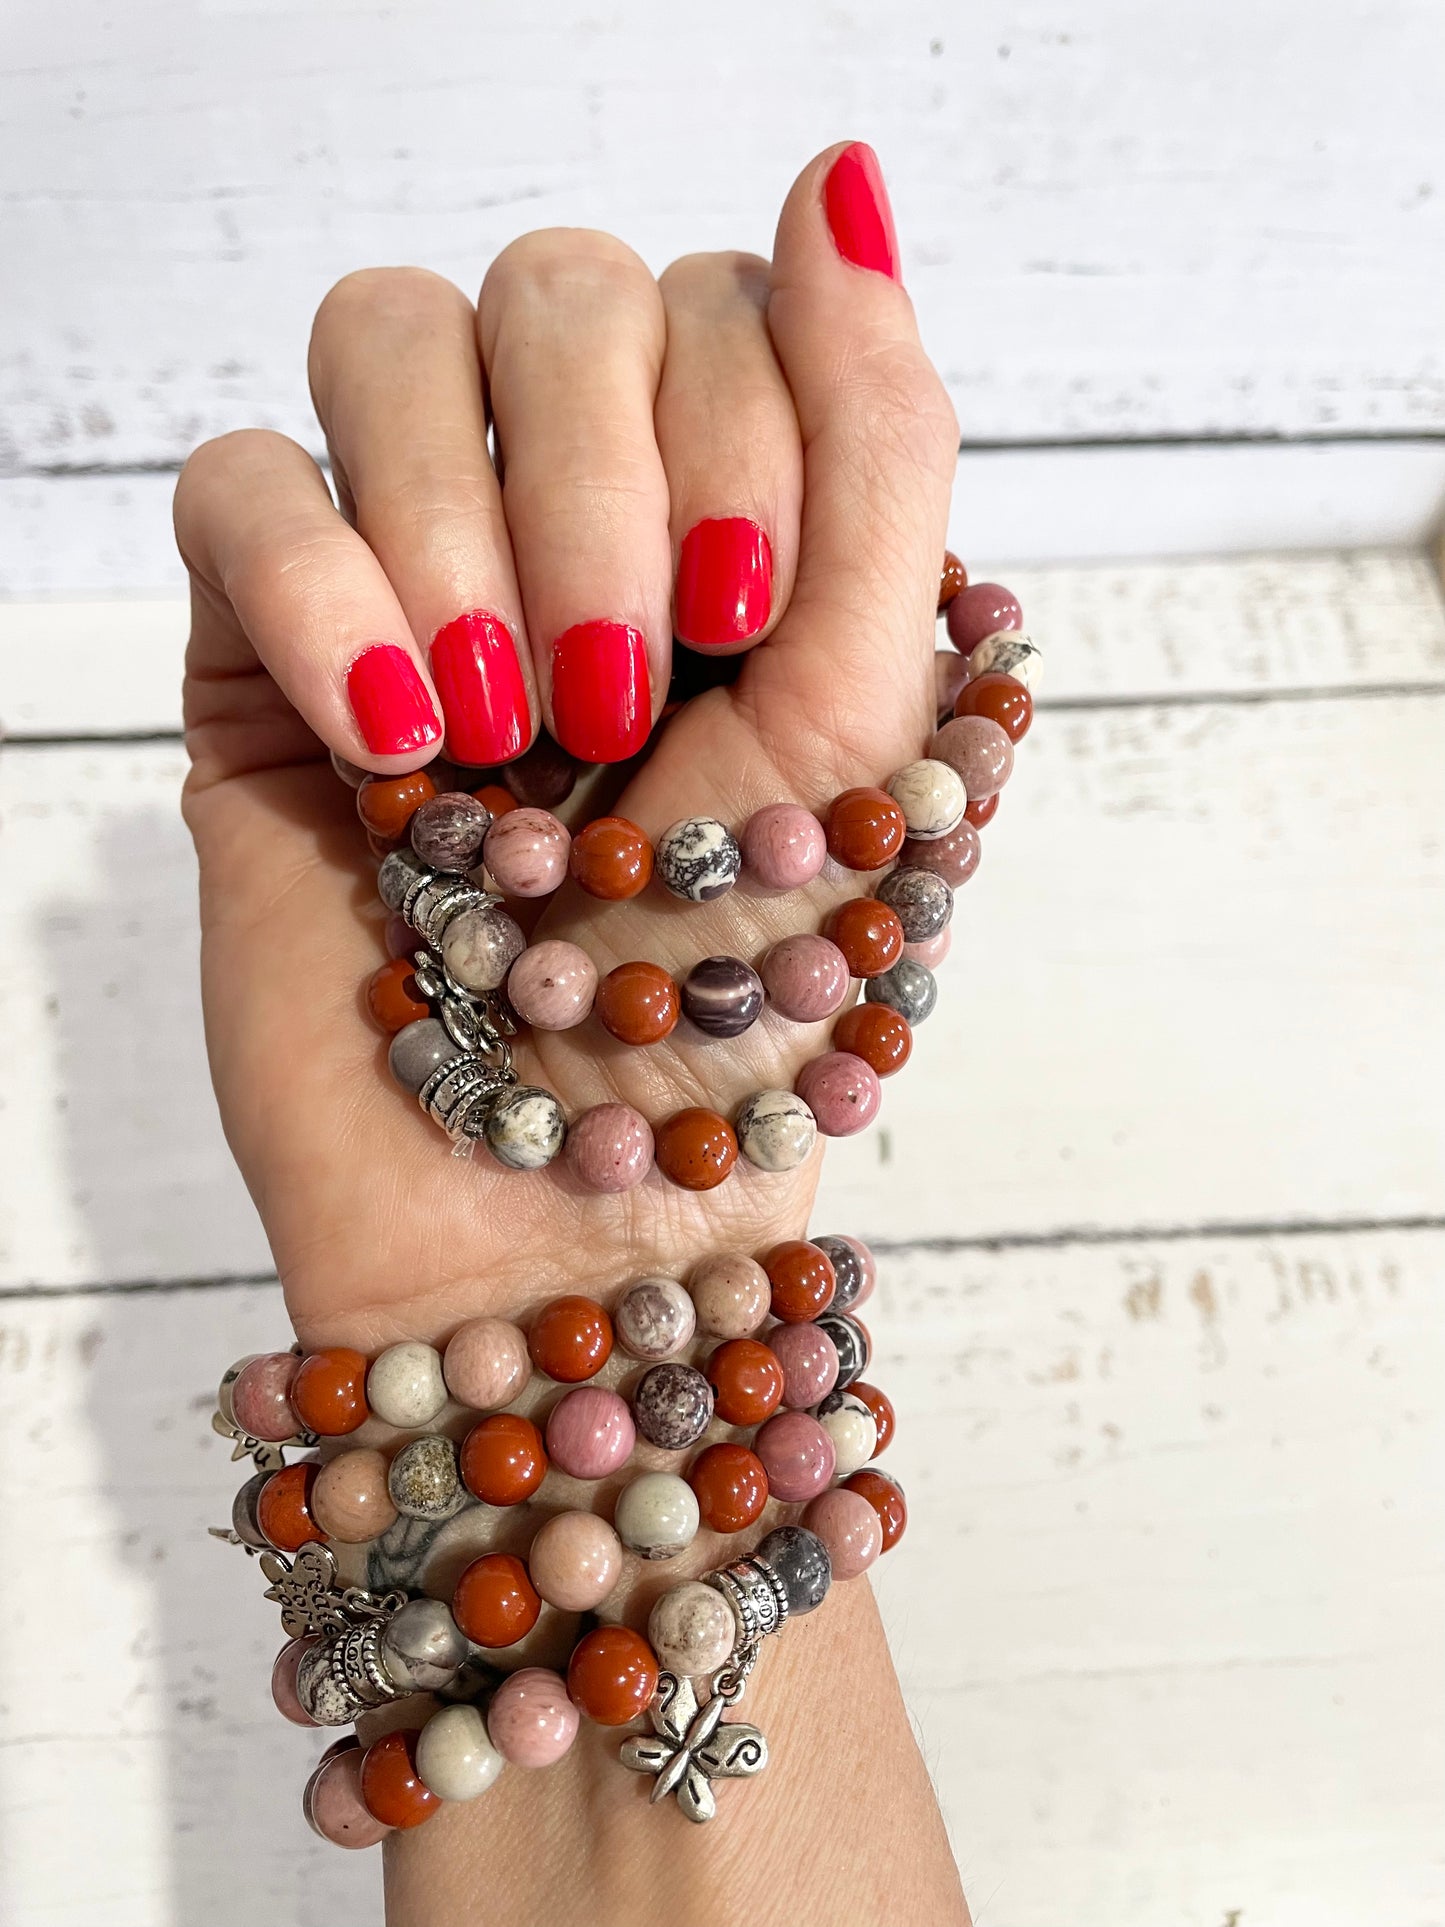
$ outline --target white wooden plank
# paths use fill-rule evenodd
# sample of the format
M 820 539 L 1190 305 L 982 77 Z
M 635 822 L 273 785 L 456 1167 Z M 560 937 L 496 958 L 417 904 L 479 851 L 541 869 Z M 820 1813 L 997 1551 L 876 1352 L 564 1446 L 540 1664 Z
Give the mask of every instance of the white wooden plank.
M 136 13 L 120 46 L 102 2 L 25 10 L 8 37 L 0 93 L 6 171 L 5 462 L 24 467 L 177 460 L 198 436 L 254 419 L 309 436 L 300 346 L 319 295 L 349 267 L 417 259 L 474 288 L 488 259 L 520 229 L 557 223 L 615 227 L 657 268 L 682 249 L 771 245 L 779 201 L 804 158 L 842 136 L 868 137 L 881 150 L 899 217 L 906 276 L 970 433 L 987 439 L 1440 427 L 1445 412 L 1439 347 L 1445 202 L 1439 191 L 1438 15 L 1430 0 L 1382 0 L 1365 15 L 1288 0 L 1187 13 L 1120 0 L 1061 8 L 997 0 L 962 11 L 919 0 L 863 11 L 739 0 L 725 26 L 652 0 L 601 14 L 580 0 L 537 10 L 469 4 L 208 8 L 161 0 Z

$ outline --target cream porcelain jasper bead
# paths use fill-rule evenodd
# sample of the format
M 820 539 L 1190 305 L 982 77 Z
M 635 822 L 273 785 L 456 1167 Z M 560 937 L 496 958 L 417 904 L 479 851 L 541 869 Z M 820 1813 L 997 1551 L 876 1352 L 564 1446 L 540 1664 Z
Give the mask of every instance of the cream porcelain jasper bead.
M 477 1798 L 494 1784 L 506 1762 L 492 1743 L 479 1710 L 472 1704 L 455 1704 L 435 1712 L 421 1730 L 417 1742 L 417 1771 L 424 1784 L 443 1801 L 461 1803 Z
M 857 1395 L 845 1390 L 835 1390 L 824 1399 L 817 1412 L 818 1421 L 833 1443 L 836 1457 L 834 1484 L 839 1483 L 859 1470 L 871 1460 L 877 1447 L 877 1427 L 872 1412 Z
M 725 1664 L 739 1640 L 738 1626 L 732 1606 L 722 1593 L 698 1580 L 685 1581 L 661 1596 L 653 1606 L 648 1623 L 648 1639 L 662 1667 L 680 1678 L 694 1678 L 716 1672 Z
M 903 813 L 909 836 L 920 841 L 936 840 L 952 833 L 962 821 L 968 799 L 962 779 L 947 763 L 931 758 L 921 758 L 903 767 L 889 780 L 888 791 Z
M 967 657 L 969 680 L 973 680 L 985 673 L 1008 674 L 1036 693 L 1040 685 L 1042 673 L 1042 655 L 1026 633 L 1015 631 L 1000 631 L 982 640 Z
M 689 1546 L 696 1536 L 701 1518 L 698 1500 L 686 1481 L 673 1473 L 655 1472 L 641 1475 L 630 1482 L 618 1497 L 614 1512 L 614 1528 L 625 1547 L 647 1560 L 668 1559 Z
M 406 1341 L 388 1347 L 373 1362 L 367 1375 L 366 1394 L 371 1412 L 385 1423 L 403 1430 L 428 1425 L 441 1411 L 448 1400 L 440 1355 L 433 1347 L 417 1341 Z

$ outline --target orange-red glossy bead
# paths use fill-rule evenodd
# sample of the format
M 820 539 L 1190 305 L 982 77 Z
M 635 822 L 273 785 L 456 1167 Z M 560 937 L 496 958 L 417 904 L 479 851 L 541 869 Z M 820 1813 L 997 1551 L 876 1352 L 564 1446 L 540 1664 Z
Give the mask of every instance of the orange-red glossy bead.
M 842 1016 L 835 1025 L 831 1042 L 832 1049 L 861 1057 L 880 1078 L 895 1073 L 907 1063 L 912 1050 L 912 1030 L 906 1019 L 887 1005 L 860 1002 Z
M 791 1324 L 806 1323 L 816 1318 L 831 1304 L 836 1288 L 836 1274 L 827 1253 L 818 1246 L 803 1240 L 787 1240 L 775 1246 L 762 1261 L 771 1286 L 771 1313 L 780 1322 Z
M 515 1413 L 498 1413 L 481 1420 L 466 1437 L 460 1453 L 460 1472 L 464 1485 L 478 1499 L 497 1508 L 520 1504 L 537 1492 L 547 1472 L 548 1462 L 542 1433 L 532 1421 Z
M 573 1650 L 567 1673 L 568 1696 L 592 1721 L 605 1726 L 621 1726 L 644 1712 L 657 1690 L 660 1668 L 648 1640 L 626 1626 L 606 1624 L 584 1635 Z
M 632 898 L 645 888 L 653 873 L 653 846 L 641 830 L 625 818 L 608 816 L 595 819 L 572 838 L 568 863 L 574 880 L 588 893 L 600 899 L 612 901 Z
M 365 1388 L 368 1363 L 363 1354 L 350 1348 L 334 1347 L 311 1353 L 304 1358 L 289 1391 L 292 1407 L 306 1428 L 321 1436 L 340 1436 L 356 1431 L 368 1416 Z
M 946 549 L 941 574 L 938 605 L 940 614 L 957 594 L 967 587 L 968 579 L 966 569 L 960 558 Z
M 784 1374 L 779 1360 L 768 1346 L 752 1338 L 727 1341 L 712 1351 L 703 1370 L 715 1393 L 715 1415 L 729 1425 L 744 1426 L 759 1425 L 778 1409 L 784 1392 Z
M 905 937 L 901 921 L 892 909 L 874 898 L 848 899 L 835 908 L 825 926 L 825 934 L 844 955 L 851 977 L 865 979 L 884 974 L 902 956 Z
M 729 1533 L 745 1529 L 759 1519 L 769 1495 L 767 1474 L 760 1458 L 745 1445 L 725 1441 L 705 1448 L 686 1474 L 697 1499 L 702 1522 L 715 1531 Z
M 425 771 L 420 770 L 394 777 L 367 776 L 356 793 L 358 815 L 369 831 L 382 838 L 395 839 L 402 836 L 417 808 L 437 793 L 433 780 Z
M 964 685 L 955 701 L 953 716 L 982 716 L 999 724 L 1012 742 L 1017 743 L 1028 731 L 1033 717 L 1033 704 L 1030 690 L 1014 676 L 998 672 L 988 672 Z
M 460 1630 L 477 1645 L 501 1649 L 516 1643 L 533 1629 L 541 1612 L 541 1601 L 523 1561 L 510 1553 L 493 1552 L 478 1558 L 465 1568 L 454 1589 L 452 1613 Z
M 878 1388 L 862 1381 L 857 1381 L 848 1387 L 849 1391 L 863 1401 L 873 1415 L 877 1432 L 877 1443 L 872 1457 L 876 1457 L 884 1451 L 892 1440 L 896 1427 L 895 1409 L 890 1399 Z
M 991 820 L 998 808 L 1001 790 L 986 798 L 972 799 L 966 805 L 964 813 L 965 819 L 976 828 L 981 828 Z
M 609 1315 L 599 1303 L 580 1295 L 568 1295 L 553 1301 L 536 1314 L 528 1334 L 528 1349 L 534 1367 L 559 1383 L 576 1384 L 594 1377 L 610 1357 L 613 1346 L 613 1329 Z
M 256 1517 L 260 1530 L 270 1544 L 284 1553 L 295 1553 L 306 1543 L 323 1540 L 323 1535 L 312 1516 L 310 1498 L 318 1467 L 310 1463 L 297 1463 L 274 1473 L 262 1488 L 257 1502 Z
M 375 1820 L 397 1829 L 412 1829 L 432 1817 L 443 1803 L 421 1780 L 417 1767 L 417 1733 L 399 1730 L 384 1735 L 368 1746 L 361 1768 L 360 1785 L 363 1802 Z
M 381 966 L 369 980 L 366 992 L 367 1007 L 372 1018 L 385 1033 L 393 1034 L 409 1023 L 429 1017 L 430 1010 L 415 984 L 414 966 L 410 958 L 396 958 Z
M 638 959 L 617 966 L 598 982 L 593 1008 L 602 1025 L 621 1042 L 637 1046 L 653 1044 L 669 1036 L 680 1016 L 680 994 L 675 980 L 658 965 Z
M 732 1126 L 718 1114 L 703 1108 L 688 1108 L 666 1119 L 655 1131 L 655 1161 L 666 1177 L 682 1188 L 698 1191 L 710 1189 L 726 1180 L 738 1158 L 738 1145 Z
M 903 1535 L 907 1521 L 907 1506 L 901 1488 L 888 1475 L 865 1467 L 845 1481 L 846 1489 L 861 1494 L 875 1508 L 883 1528 L 882 1552 L 890 1551 Z
M 834 801 L 827 815 L 826 832 L 829 853 L 839 863 L 858 872 L 879 870 L 899 852 L 906 833 L 906 821 L 900 807 L 886 791 L 876 787 L 859 787 L 842 792 Z
M 472 792 L 473 796 L 487 808 L 495 818 L 519 807 L 517 800 L 506 788 L 499 784 L 486 784 Z

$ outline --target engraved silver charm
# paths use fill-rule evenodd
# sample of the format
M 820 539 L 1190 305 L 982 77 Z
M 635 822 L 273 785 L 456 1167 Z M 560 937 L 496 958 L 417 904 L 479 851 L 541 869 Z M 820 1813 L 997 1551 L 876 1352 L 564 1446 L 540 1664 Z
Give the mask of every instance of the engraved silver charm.
M 754 1776 L 768 1764 L 767 1740 L 757 1727 L 741 1721 L 724 1721 L 723 1713 L 742 1696 L 746 1677 L 755 1659 L 755 1650 L 746 1650 L 714 1678 L 712 1694 L 700 1708 L 692 1682 L 663 1671 L 649 1714 L 654 1733 L 629 1737 L 619 1750 L 622 1763 L 632 1770 L 657 1776 L 650 1798 L 653 1805 L 675 1792 L 681 1811 L 693 1822 L 702 1823 L 715 1817 L 716 1802 L 711 1783 L 716 1779 Z
M 781 1630 L 790 1615 L 787 1591 L 778 1575 L 768 1563 L 755 1557 L 748 1557 L 704 1575 L 704 1583 L 722 1593 L 732 1606 L 738 1623 L 740 1650 L 755 1647 L 760 1640 Z
M 269 1551 L 260 1554 L 261 1568 L 271 1583 L 263 1596 L 280 1604 L 283 1629 L 290 1638 L 340 1631 L 351 1624 L 343 1604 L 343 1595 L 336 1585 L 337 1571 L 335 1556 L 321 1543 L 313 1540 L 302 1546 L 289 1563 L 280 1553 Z
M 287 1445 L 309 1449 L 317 1444 L 316 1434 L 303 1433 L 282 1442 L 260 1441 L 248 1434 L 217 1409 L 212 1418 L 213 1430 L 220 1436 L 234 1441 L 232 1462 L 251 1457 L 259 1471 L 273 1472 L 285 1466 L 284 1449 Z

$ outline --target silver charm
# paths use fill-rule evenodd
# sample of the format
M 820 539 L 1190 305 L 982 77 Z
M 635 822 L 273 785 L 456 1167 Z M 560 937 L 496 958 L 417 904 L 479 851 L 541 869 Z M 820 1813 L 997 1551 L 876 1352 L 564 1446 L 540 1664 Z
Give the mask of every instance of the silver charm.
M 653 1805 L 674 1792 L 685 1816 L 699 1824 L 714 1818 L 717 1806 L 711 1784 L 716 1779 L 757 1775 L 768 1764 L 767 1740 L 757 1727 L 741 1721 L 724 1721 L 723 1713 L 742 1696 L 746 1677 L 756 1656 L 755 1649 L 746 1651 L 715 1677 L 711 1696 L 700 1708 L 692 1682 L 663 1671 L 649 1714 L 654 1733 L 629 1737 L 619 1750 L 622 1763 L 632 1770 L 657 1776 L 650 1798 Z
M 290 1638 L 344 1630 L 351 1622 L 343 1607 L 343 1595 L 336 1585 L 337 1563 L 331 1550 L 316 1540 L 302 1546 L 289 1564 L 282 1555 L 271 1550 L 260 1554 L 260 1564 L 270 1584 L 264 1596 L 280 1604 L 283 1629 Z
M 284 1448 L 288 1445 L 308 1449 L 317 1445 L 316 1434 L 302 1433 L 282 1442 L 260 1441 L 248 1434 L 217 1409 L 212 1418 L 213 1430 L 220 1436 L 234 1441 L 232 1462 L 251 1457 L 259 1471 L 272 1472 L 285 1468 Z

